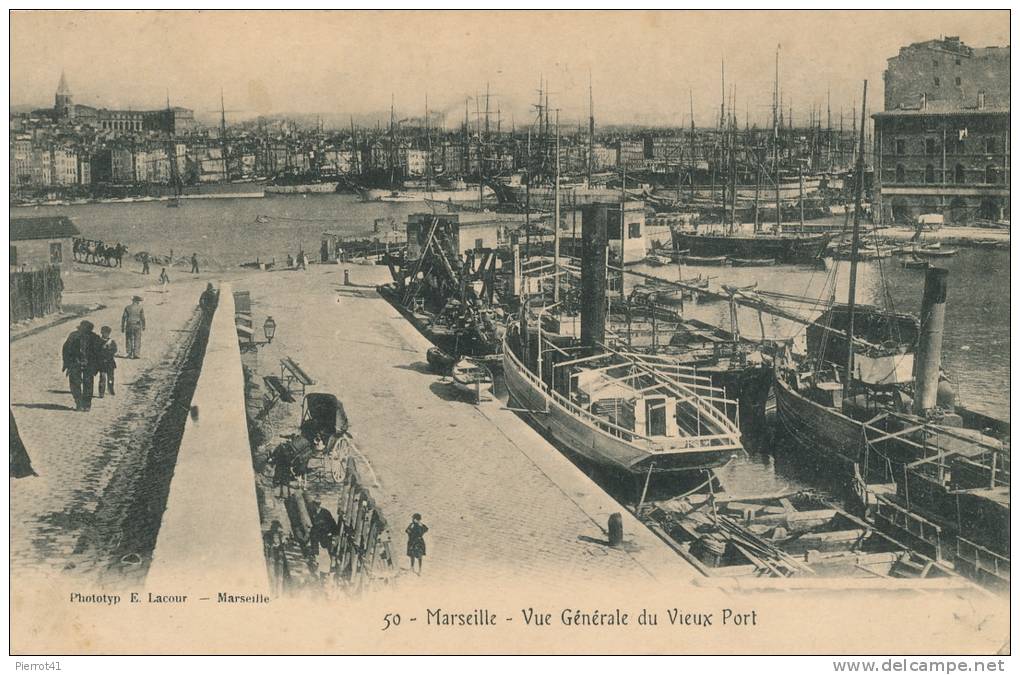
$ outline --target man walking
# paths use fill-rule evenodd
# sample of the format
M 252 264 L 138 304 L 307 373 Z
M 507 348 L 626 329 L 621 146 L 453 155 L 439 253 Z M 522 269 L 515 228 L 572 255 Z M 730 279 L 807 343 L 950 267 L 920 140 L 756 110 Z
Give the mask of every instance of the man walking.
M 197 256 L 197 254 L 193 252 L 191 259 L 191 273 L 195 274 L 199 273 L 199 266 Z
M 142 339 L 142 334 L 146 327 L 144 311 L 141 305 L 142 300 L 141 296 L 133 296 L 131 304 L 125 307 L 122 317 L 122 332 L 126 337 L 128 358 L 137 359 L 140 355 Z
M 118 346 L 111 336 L 112 329 L 108 326 L 102 326 L 101 331 L 101 339 L 98 368 L 99 377 L 98 392 L 98 397 L 103 398 L 108 388 L 110 396 L 115 396 L 114 381 L 114 372 L 116 368 L 115 356 L 118 350 Z
M 93 396 L 94 378 L 100 359 L 100 338 L 93 332 L 94 324 L 84 319 L 77 329 L 71 333 L 65 341 L 62 350 L 63 370 L 69 379 L 70 389 L 78 411 L 90 411 Z
M 150 275 L 150 270 L 149 255 L 146 251 L 141 253 L 142 261 L 142 275 Z

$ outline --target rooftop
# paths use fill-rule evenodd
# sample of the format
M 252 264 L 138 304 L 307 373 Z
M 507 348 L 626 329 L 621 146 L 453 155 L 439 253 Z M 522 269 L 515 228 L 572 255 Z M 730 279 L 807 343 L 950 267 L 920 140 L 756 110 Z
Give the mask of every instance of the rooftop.
M 10 241 L 24 241 L 42 239 L 54 239 L 79 236 L 80 232 L 70 219 L 64 216 L 55 216 L 51 217 L 10 218 Z

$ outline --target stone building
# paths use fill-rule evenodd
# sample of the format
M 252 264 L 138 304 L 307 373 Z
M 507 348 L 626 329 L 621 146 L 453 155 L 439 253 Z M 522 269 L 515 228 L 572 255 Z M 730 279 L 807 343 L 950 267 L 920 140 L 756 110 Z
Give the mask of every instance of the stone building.
M 72 240 L 81 234 L 74 224 L 65 216 L 11 218 L 9 236 L 10 244 L 10 267 L 20 269 L 36 269 L 51 265 L 59 265 L 72 260 Z
M 942 213 L 947 223 L 964 224 L 978 219 L 999 220 L 1008 217 L 1010 164 L 1009 111 L 1009 47 L 970 48 L 954 36 L 909 45 L 889 60 L 885 75 L 885 110 L 872 116 L 875 122 L 876 216 L 882 223 L 911 222 L 920 214 Z
M 163 131 L 173 133 L 182 133 L 194 130 L 196 126 L 193 110 L 185 108 L 168 106 L 164 109 L 150 110 L 112 110 L 73 103 L 73 94 L 62 71 L 55 97 L 53 111 L 35 111 L 40 114 L 46 112 L 58 122 L 72 122 L 107 131 L 124 132 Z

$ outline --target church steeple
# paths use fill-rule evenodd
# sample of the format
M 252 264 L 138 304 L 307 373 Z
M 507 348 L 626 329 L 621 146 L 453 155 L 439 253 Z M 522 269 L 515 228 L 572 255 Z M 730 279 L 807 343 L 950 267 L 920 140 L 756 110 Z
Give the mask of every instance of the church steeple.
M 65 74 L 63 70 L 62 70 L 57 90 L 57 95 L 64 95 L 69 96 L 71 95 L 71 91 L 67 83 Z
M 62 70 L 55 97 L 55 110 L 58 118 L 70 118 L 74 116 L 74 109 L 72 93 L 66 79 L 65 73 Z

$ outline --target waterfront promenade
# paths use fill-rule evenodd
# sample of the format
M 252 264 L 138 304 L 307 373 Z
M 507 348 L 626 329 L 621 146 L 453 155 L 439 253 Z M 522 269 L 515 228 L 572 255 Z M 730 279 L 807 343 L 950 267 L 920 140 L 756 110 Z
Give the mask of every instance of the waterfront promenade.
M 145 549 L 151 545 L 160 513 L 148 513 L 162 482 L 146 466 L 152 453 L 177 452 L 172 438 L 155 437 L 168 409 L 197 322 L 195 308 L 204 280 L 180 274 L 168 294 L 161 294 L 152 277 L 143 277 L 128 270 L 72 271 L 63 297 L 64 305 L 103 304 L 105 308 L 85 315 L 98 328 L 110 325 L 121 355 L 126 353 L 125 337 L 120 332 L 121 311 L 135 293 L 143 297 L 147 323 L 140 360 L 117 358 L 116 397 L 94 398 L 91 413 L 75 412 L 66 377 L 61 371 L 61 345 L 80 319 L 35 328 L 32 333 L 11 343 L 11 408 L 38 476 L 10 481 L 11 565 L 23 580 L 26 576 L 78 575 L 115 584 L 140 580 L 145 570 Z
M 415 512 L 421 513 L 429 529 L 421 583 L 447 588 L 475 584 L 524 587 L 533 580 L 563 588 L 609 577 L 618 583 L 689 580 L 697 574 L 518 417 L 496 400 L 477 407 L 460 399 L 444 379 L 428 371 L 425 354 L 430 345 L 373 287 L 388 280 L 388 270 L 381 266 L 348 265 L 354 286 L 343 286 L 343 267 L 314 265 L 304 272 L 273 272 L 235 281 L 235 289 L 251 291 L 255 327 L 271 314 L 278 325 L 273 343 L 259 348 L 259 372 L 263 375 L 278 371 L 279 358 L 293 357 L 316 382 L 309 390 L 333 393 L 343 401 L 357 446 L 379 481 L 371 492 L 391 525 L 395 561 L 406 570 L 404 529 Z M 607 519 L 613 511 L 624 514 L 625 546 L 618 549 L 605 546 Z M 290 407 L 290 424 L 297 426 L 300 404 L 275 404 Z

